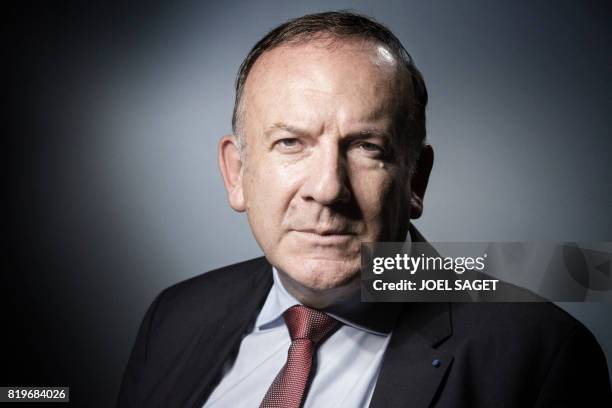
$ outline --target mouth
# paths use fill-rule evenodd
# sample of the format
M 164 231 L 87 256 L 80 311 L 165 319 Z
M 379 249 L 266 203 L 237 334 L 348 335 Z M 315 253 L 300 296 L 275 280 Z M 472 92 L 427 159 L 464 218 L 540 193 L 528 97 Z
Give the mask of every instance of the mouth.
M 337 245 L 346 243 L 355 237 L 355 234 L 345 230 L 337 229 L 302 229 L 300 230 L 293 230 L 302 238 L 317 244 L 326 245 Z

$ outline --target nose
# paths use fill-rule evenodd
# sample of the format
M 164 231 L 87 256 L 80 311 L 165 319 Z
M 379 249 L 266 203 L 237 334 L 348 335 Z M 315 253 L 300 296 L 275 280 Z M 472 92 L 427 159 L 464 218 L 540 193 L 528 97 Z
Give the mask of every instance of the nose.
M 308 174 L 306 183 L 302 187 L 302 197 L 307 200 L 313 200 L 323 205 L 331 205 L 337 203 L 344 203 L 350 201 L 351 196 L 345 158 L 338 145 L 329 145 L 327 146 L 321 146 L 318 151 L 312 158 L 309 164 Z

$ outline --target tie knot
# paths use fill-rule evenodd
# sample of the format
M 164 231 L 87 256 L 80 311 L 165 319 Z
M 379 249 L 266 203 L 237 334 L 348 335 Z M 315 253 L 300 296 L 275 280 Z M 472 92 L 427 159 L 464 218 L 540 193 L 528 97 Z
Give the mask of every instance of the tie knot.
M 337 320 L 323 312 L 300 305 L 295 305 L 286 310 L 283 314 L 284 319 L 288 328 L 292 342 L 297 339 L 307 339 L 312 341 L 315 345 L 335 329 L 339 323 Z

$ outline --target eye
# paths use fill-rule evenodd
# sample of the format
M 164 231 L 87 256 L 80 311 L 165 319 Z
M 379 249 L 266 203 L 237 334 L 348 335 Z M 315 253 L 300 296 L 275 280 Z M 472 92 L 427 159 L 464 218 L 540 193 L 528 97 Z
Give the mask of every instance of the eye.
M 360 142 L 358 145 L 360 149 L 361 149 L 368 152 L 378 152 L 383 153 L 384 149 L 378 145 L 373 143 L 367 142 Z
M 359 152 L 367 157 L 378 159 L 387 159 L 388 153 L 385 147 L 379 144 L 371 142 L 364 141 L 360 141 L 356 143 L 356 148 L 357 146 Z
M 299 142 L 297 139 L 293 138 L 286 138 L 278 141 L 278 142 L 282 147 L 291 148 L 296 146 L 300 143 Z
M 295 138 L 283 138 L 285 139 L 280 139 L 275 143 L 276 147 L 282 151 L 289 152 L 295 152 L 300 151 L 303 146 L 301 141 L 299 139 Z

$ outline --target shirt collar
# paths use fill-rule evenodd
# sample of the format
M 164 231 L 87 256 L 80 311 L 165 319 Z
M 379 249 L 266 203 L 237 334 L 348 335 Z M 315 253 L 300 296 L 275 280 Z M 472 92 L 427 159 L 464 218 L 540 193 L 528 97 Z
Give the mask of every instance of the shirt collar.
M 285 325 L 282 316 L 283 312 L 292 306 L 301 304 L 298 300 L 293 297 L 284 287 L 280 281 L 276 268 L 272 266 L 273 276 L 273 284 L 264 304 L 257 318 L 255 325 L 255 330 L 259 331 L 268 329 L 282 325 Z

